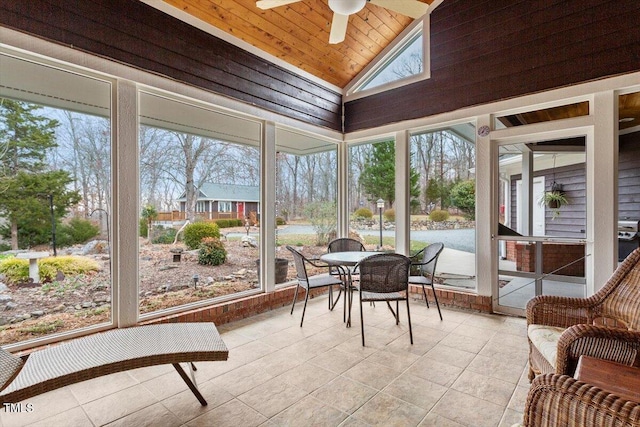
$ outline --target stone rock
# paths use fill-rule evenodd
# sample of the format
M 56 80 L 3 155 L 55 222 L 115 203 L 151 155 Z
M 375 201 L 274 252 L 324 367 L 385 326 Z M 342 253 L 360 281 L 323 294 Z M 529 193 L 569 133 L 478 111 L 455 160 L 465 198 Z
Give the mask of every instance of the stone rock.
M 240 276 L 244 277 L 247 273 L 247 269 L 245 268 L 243 268 L 239 270 L 238 271 L 233 273 L 233 275 Z
M 208 276 L 207 278 L 206 276 L 205 283 L 208 285 L 212 284 L 214 282 L 214 278 L 210 276 Z
M 7 302 L 7 304 L 5 306 L 5 310 L 13 310 L 18 307 L 18 304 L 13 302 Z
M 81 308 L 88 308 L 95 307 L 95 304 L 93 302 L 86 301 L 81 303 Z
M 108 241 L 104 240 L 94 240 L 87 243 L 82 249 L 81 253 L 84 255 L 96 254 L 109 253 L 109 246 Z
M 8 288 L 5 283 L 1 282 L 0 283 L 0 292 L 3 292 L 8 290 Z
M 57 270 L 56 275 L 56 281 L 60 282 L 64 281 L 65 277 L 64 273 L 60 270 Z
M 32 317 L 40 317 L 44 315 L 45 314 L 44 311 L 40 310 L 38 310 L 30 313 Z
M 51 311 L 57 312 L 64 311 L 66 307 L 65 306 L 64 304 L 61 304 L 57 306 Z
M 257 243 L 256 239 L 252 236 L 250 236 L 246 235 L 242 237 L 241 242 L 243 247 L 257 247 Z
M 0 303 L 8 302 L 13 300 L 13 298 L 11 295 L 5 294 L 0 294 Z

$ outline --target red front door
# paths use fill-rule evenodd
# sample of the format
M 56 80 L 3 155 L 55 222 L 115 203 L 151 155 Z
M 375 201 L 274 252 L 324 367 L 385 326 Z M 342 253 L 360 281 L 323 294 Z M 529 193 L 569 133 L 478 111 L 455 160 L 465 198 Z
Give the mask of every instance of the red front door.
M 238 202 L 237 205 L 237 209 L 238 219 L 244 219 L 245 215 L 244 214 L 245 203 L 243 202 Z

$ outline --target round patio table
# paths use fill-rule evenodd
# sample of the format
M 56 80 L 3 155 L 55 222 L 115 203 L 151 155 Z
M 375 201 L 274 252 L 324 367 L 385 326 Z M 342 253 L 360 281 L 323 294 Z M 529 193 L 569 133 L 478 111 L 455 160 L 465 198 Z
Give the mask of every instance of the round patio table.
M 320 256 L 320 260 L 325 262 L 328 264 L 343 267 L 351 267 L 356 265 L 363 259 L 373 255 L 379 254 L 382 252 L 372 251 L 347 251 L 343 252 L 330 252 Z M 347 268 L 345 269 L 348 273 L 348 283 L 345 287 L 345 304 L 348 304 L 348 309 L 349 315 L 346 324 L 347 328 L 351 326 L 350 318 L 352 301 L 351 284 L 351 270 Z

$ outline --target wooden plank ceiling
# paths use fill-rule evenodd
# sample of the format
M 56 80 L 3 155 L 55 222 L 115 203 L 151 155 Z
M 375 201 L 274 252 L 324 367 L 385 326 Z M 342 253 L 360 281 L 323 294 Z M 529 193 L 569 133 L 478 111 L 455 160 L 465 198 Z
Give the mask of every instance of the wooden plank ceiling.
M 328 43 L 333 12 L 329 8 L 327 0 L 305 0 L 268 10 L 262 10 L 255 6 L 255 0 L 163 0 L 168 4 L 184 11 L 189 14 L 329 83 L 343 88 L 393 40 L 411 23 L 413 19 L 369 3 L 358 13 L 350 16 L 346 38 L 343 43 L 332 45 Z M 418 0 L 431 5 L 433 0 Z

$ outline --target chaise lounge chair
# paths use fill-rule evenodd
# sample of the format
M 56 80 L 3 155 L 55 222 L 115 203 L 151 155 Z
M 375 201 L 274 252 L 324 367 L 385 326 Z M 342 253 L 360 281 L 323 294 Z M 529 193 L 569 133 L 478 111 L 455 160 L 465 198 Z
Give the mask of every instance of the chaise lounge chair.
M 112 330 L 76 339 L 33 352 L 26 361 L 0 348 L 0 403 L 13 403 L 72 384 L 109 374 L 153 365 L 172 364 L 192 392 L 203 406 L 208 404 L 198 390 L 192 372 L 191 379 L 179 364 L 188 361 L 190 369 L 195 368 L 191 363 L 197 361 L 218 361 L 227 360 L 228 350 L 213 323 L 171 323 L 141 326 Z

